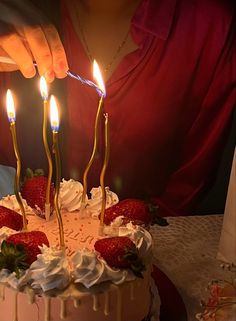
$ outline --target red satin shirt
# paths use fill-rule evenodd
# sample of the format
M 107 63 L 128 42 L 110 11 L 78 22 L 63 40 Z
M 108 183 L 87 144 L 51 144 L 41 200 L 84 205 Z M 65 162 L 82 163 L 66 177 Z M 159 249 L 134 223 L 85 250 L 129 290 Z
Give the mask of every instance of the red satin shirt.
M 131 33 L 139 48 L 125 57 L 105 85 L 107 94 L 104 103 L 104 111 L 109 114 L 110 126 L 110 159 L 105 180 L 110 189 L 118 193 L 120 199 L 127 197 L 154 198 L 160 206 L 162 215 L 182 215 L 191 214 L 202 193 L 212 180 L 219 162 L 223 145 L 226 139 L 235 102 L 235 52 L 232 47 L 235 40 L 232 27 L 232 9 L 225 4 L 220 4 L 216 1 L 200 0 L 196 1 L 180 0 L 142 0 L 132 20 Z M 63 177 L 82 179 L 83 172 L 91 154 L 93 145 L 95 116 L 99 99 L 96 91 L 75 80 L 66 78 L 67 106 L 63 106 L 67 112 L 67 123 Z M 67 11 L 63 8 L 63 26 L 66 51 L 70 69 L 87 78 L 92 80 L 92 66 L 73 27 Z M 98 151 L 88 177 L 89 188 L 99 185 L 99 177 L 104 155 L 104 127 L 99 125 L 99 134 Z

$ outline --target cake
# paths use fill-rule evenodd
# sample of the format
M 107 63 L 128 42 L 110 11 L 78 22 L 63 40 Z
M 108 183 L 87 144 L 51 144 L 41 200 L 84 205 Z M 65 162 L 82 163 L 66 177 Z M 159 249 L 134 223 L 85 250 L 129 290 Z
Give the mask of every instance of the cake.
M 99 235 L 99 208 L 101 208 L 101 188 L 94 188 L 91 192 L 91 198 L 86 200 L 87 204 L 86 210 L 82 215 L 79 210 L 81 202 L 81 197 L 83 188 L 81 184 L 72 180 L 66 181 L 61 182 L 60 197 L 65 239 L 65 251 L 59 247 L 59 236 L 58 225 L 55 215 L 47 221 L 37 216 L 24 200 L 24 204 L 27 215 L 29 231 L 42 231 L 47 235 L 50 246 L 43 244 L 40 248 L 40 253 L 32 264 L 17 277 L 16 273 L 4 268 L 0 270 L 0 321 L 34 321 L 38 320 L 97 321 L 141 321 L 150 315 L 153 294 L 151 290 L 152 240 L 150 233 L 140 225 L 135 225 L 131 222 L 123 224 L 122 217 L 118 217 L 109 225 L 104 226 L 103 235 Z M 116 236 L 129 238 L 136 246 L 140 257 L 145 267 L 142 278 L 137 277 L 129 268 L 112 268 L 97 250 L 93 246 L 100 240 L 106 238 L 115 238 Z M 19 212 L 15 196 L 7 196 L 0 203 L 4 206 Z M 107 198 L 106 208 L 118 203 L 118 197 L 107 188 L 106 192 Z M 10 235 L 18 232 L 3 226 L 0 230 L 0 244 Z

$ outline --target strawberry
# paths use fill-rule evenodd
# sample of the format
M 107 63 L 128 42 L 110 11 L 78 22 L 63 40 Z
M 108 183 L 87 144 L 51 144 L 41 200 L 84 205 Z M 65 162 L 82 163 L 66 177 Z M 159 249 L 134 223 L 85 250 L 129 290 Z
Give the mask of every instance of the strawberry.
M 6 207 L 2 206 L 0 206 L 0 228 L 2 228 L 4 226 L 12 229 L 18 231 L 22 229 L 23 227 L 23 220 L 22 215 Z
M 40 254 L 39 246 L 45 245 L 49 246 L 48 240 L 46 236 L 43 232 L 37 231 L 33 231 L 29 232 L 21 232 L 10 236 L 5 240 L 1 243 L 0 262 L 0 269 L 7 269 L 11 271 L 11 272 L 15 272 L 17 277 L 19 278 L 21 274 L 21 270 L 25 270 L 37 259 L 37 255 Z
M 125 199 L 105 210 L 104 219 L 104 224 L 109 225 L 116 217 L 120 216 L 124 216 L 123 221 L 124 224 L 131 222 L 137 225 L 142 225 L 142 224 L 146 225 L 150 224 L 151 220 L 151 216 L 148 205 L 143 201 L 142 200 L 134 199 Z
M 29 265 L 33 263 L 37 258 L 37 255 L 41 253 L 39 246 L 45 245 L 49 246 L 49 242 L 45 233 L 40 231 L 31 231 L 29 232 L 25 231 L 27 232 L 22 232 L 10 235 L 6 240 L 7 245 L 9 244 L 19 248 L 20 245 L 24 250 L 25 254 L 24 262 Z
M 27 202 L 28 205 L 34 209 L 36 214 L 42 217 L 45 217 L 45 203 L 46 199 L 47 181 L 47 177 L 43 176 L 43 171 L 41 170 L 36 170 L 34 174 L 31 169 L 27 169 L 26 174 L 26 179 L 21 188 L 21 192 L 22 196 Z M 54 201 L 53 203 L 54 195 L 54 189 L 53 184 L 51 184 L 50 193 L 50 204 L 51 214 L 52 214 L 54 207 Z
M 141 272 L 145 270 L 145 267 L 138 255 L 138 250 L 133 242 L 129 237 L 123 236 L 117 236 L 115 237 L 104 238 L 95 242 L 94 248 L 107 263 L 110 267 L 117 268 L 130 268 L 134 273 L 137 277 L 143 277 Z

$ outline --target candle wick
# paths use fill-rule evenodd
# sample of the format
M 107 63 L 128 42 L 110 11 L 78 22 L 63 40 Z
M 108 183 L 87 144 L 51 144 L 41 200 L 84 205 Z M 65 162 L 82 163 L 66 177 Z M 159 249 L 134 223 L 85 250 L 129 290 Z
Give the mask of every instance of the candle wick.
M 70 77 L 80 81 L 81 83 L 89 86 L 96 89 L 97 92 L 100 97 L 105 94 L 103 92 L 94 82 L 93 82 L 90 80 L 84 78 L 73 72 L 69 70 L 67 72 L 68 77 L 69 75 Z

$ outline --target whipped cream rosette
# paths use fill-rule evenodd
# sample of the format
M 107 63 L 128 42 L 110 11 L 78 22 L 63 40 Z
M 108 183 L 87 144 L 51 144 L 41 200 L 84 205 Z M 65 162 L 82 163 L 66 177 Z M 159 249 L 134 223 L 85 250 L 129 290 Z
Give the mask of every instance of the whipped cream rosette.
M 122 283 L 127 279 L 128 273 L 130 280 L 136 278 L 126 270 L 115 270 L 108 266 L 106 262 L 102 259 L 98 257 L 96 252 L 85 249 L 77 252 L 72 258 L 73 270 L 72 274 L 74 279 L 74 283 L 82 283 L 87 289 L 96 284 L 99 284 L 103 282 L 112 280 L 113 283 L 118 284 Z
M 1 269 L 0 272 L 0 283 L 7 284 L 16 290 L 20 290 L 23 284 L 24 286 L 25 282 L 25 271 L 22 271 L 22 273 L 21 277 L 17 278 L 16 274 L 15 272 L 11 273 L 8 269 Z
M 26 280 L 30 283 L 32 288 L 36 290 L 41 290 L 44 292 L 55 289 L 62 290 L 67 287 L 70 281 L 69 264 L 65 254 L 64 250 L 60 250 L 53 247 L 48 247 L 44 244 L 40 249 L 42 253 L 38 255 L 37 260 L 33 262 L 27 271 Z
M 80 209 L 82 199 L 83 189 L 83 185 L 79 182 L 72 179 L 68 180 L 63 179 L 60 185 L 60 192 L 59 196 L 61 207 L 61 209 L 67 211 L 72 212 Z M 86 196 L 86 204 L 88 199 Z
M 88 210 L 93 218 L 97 218 L 99 215 L 101 210 L 102 200 L 102 190 L 100 186 L 95 188 L 95 187 L 91 189 L 90 193 L 91 195 L 91 199 L 88 200 L 87 210 Z M 117 195 L 108 188 L 110 187 L 105 187 L 106 195 L 106 208 L 108 208 L 115 204 L 119 202 L 119 199 Z
M 0 201 L 0 205 L 1 205 L 17 212 L 21 214 L 21 210 L 19 206 L 19 204 L 17 200 L 15 195 L 9 195 L 5 197 L 3 197 Z M 33 214 L 33 211 L 31 207 L 29 206 L 28 205 L 25 199 L 22 199 L 23 204 L 25 211 L 27 214 L 28 215 Z

